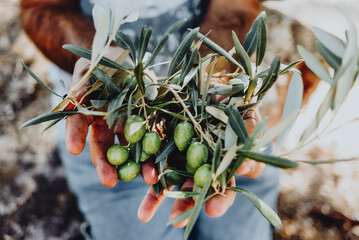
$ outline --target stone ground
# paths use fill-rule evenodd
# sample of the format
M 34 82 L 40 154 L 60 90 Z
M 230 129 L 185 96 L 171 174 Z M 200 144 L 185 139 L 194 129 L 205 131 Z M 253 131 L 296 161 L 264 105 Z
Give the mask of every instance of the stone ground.
M 43 79 L 48 63 L 34 48 L 28 41 L 21 30 L 18 5 L 20 1 L 14 0 L 0 0 L 0 55 L 0 153 L 0 209 L 0 239 L 8 240 L 13 239 L 83 239 L 79 231 L 80 224 L 84 219 L 77 209 L 75 197 L 69 192 L 61 164 L 54 148 L 51 131 L 41 134 L 43 127 L 33 127 L 21 130 L 20 125 L 27 120 L 50 110 L 49 101 L 49 94 L 32 79 L 23 69 L 19 61 L 20 57 L 17 53 L 21 53 L 21 58 L 28 65 Z
M 40 78 L 44 79 L 48 63 L 34 48 L 28 41 L 21 30 L 19 18 L 18 0 L 0 0 L 0 145 L 0 226 L 0 239 L 37 239 L 83 239 L 79 230 L 83 218 L 76 205 L 76 199 L 69 191 L 65 179 L 65 175 L 54 147 L 51 130 L 41 134 L 43 126 L 37 126 L 20 130 L 19 128 L 26 120 L 49 111 L 49 94 L 26 73 L 19 62 L 20 57 Z M 345 162 L 331 165 L 314 166 L 310 165 L 303 165 L 297 170 L 285 171 L 282 176 L 280 197 L 278 203 L 278 211 L 283 223 L 282 229 L 274 235 L 274 239 L 308 240 L 315 239 L 359 239 L 359 193 L 358 189 L 359 175 L 359 165 L 355 162 Z M 277 33 L 270 36 L 271 56 L 283 51 L 286 61 L 299 57 L 290 51 L 298 42 L 310 48 L 310 43 L 306 44 L 313 37 L 302 37 L 308 32 L 297 20 L 293 20 L 291 16 L 286 17 L 267 5 L 269 14 L 269 28 Z M 358 152 L 353 143 L 353 125 L 347 126 L 341 135 L 331 135 L 303 150 L 291 155 L 291 159 L 322 159 L 351 157 Z M 274 36 L 281 36 L 280 42 Z M 284 37 L 287 44 L 281 42 Z M 285 147 L 290 149 L 290 142 Z M 349 110 L 356 109 L 352 105 Z

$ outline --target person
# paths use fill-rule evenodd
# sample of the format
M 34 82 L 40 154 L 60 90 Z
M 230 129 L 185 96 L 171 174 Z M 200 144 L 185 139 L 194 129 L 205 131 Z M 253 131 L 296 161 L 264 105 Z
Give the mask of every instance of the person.
M 66 118 L 66 137 L 63 130 L 65 126 L 58 124 L 55 128 L 57 147 L 64 165 L 69 185 L 78 198 L 79 207 L 91 228 L 89 232 L 85 234 L 88 239 L 182 239 L 184 229 L 166 225 L 169 219 L 194 205 L 193 201 L 164 199 L 163 193 L 158 196 L 144 182 L 151 184 L 157 181 L 153 165 L 142 166 L 142 179 L 138 178 L 130 182 L 118 183 L 115 168 L 106 161 L 105 152 L 114 142 L 113 130 L 109 130 L 104 120 L 77 114 Z M 63 89 L 59 79 L 65 80 L 70 89 L 82 75 L 80 73 L 87 62 L 62 49 L 63 44 L 74 44 L 90 48 L 95 31 L 91 17 L 91 10 L 94 3 L 111 5 L 111 1 L 61 0 L 21 0 L 21 18 L 25 31 L 36 45 L 57 67 L 53 66 L 49 72 L 49 79 L 53 79 L 54 88 L 58 91 Z M 260 9 L 260 0 L 175 0 L 171 1 L 161 0 L 139 0 L 131 2 L 133 9 L 140 12 L 140 21 L 123 25 L 121 30 L 136 40 L 143 24 L 150 26 L 159 37 L 169 25 L 184 17 L 188 18 L 187 25 L 171 37 L 168 44 L 161 57 L 164 60 L 173 54 L 175 48 L 186 33 L 186 27 L 200 26 L 202 34 L 212 30 L 210 37 L 227 50 L 232 49 L 231 30 L 234 29 L 242 41 Z M 235 196 L 234 192 L 228 190 L 225 196 L 217 196 L 211 199 L 201 213 L 191 234 L 190 239 L 255 239 L 262 240 L 271 238 L 271 226 L 249 201 L 242 196 Z M 236 184 L 252 191 L 273 208 L 275 207 L 278 192 L 279 170 L 269 166 L 249 160 L 237 171 Z M 245 117 L 246 126 L 249 132 L 253 130 L 259 117 L 251 110 Z M 191 190 L 193 183 L 187 179 L 181 190 Z M 111 53 L 117 55 L 123 50 L 115 47 Z M 153 36 L 149 46 L 154 46 L 158 37 Z M 185 221 L 174 225 L 180 227 L 186 225 Z M 89 137 L 86 137 L 90 126 L 91 130 Z M 232 204 L 236 205 L 228 210 Z M 209 51 L 205 49 L 203 54 Z

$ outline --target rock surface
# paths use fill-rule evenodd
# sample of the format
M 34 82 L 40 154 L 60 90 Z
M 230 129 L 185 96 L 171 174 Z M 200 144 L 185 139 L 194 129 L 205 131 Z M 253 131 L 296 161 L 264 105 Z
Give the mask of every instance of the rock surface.
M 20 126 L 27 120 L 50 110 L 49 99 L 49 94 L 33 80 L 23 68 L 19 60 L 21 58 L 39 77 L 44 78 L 49 63 L 41 56 L 25 36 L 21 29 L 19 18 L 19 0 L 0 0 L 0 52 L 0 153 L 0 209 L 0 239 L 8 240 L 13 239 L 83 239 L 79 231 L 80 223 L 84 220 L 77 208 L 75 197 L 69 192 L 61 164 L 55 150 L 51 131 L 40 134 L 44 126 L 37 126 L 20 130 Z

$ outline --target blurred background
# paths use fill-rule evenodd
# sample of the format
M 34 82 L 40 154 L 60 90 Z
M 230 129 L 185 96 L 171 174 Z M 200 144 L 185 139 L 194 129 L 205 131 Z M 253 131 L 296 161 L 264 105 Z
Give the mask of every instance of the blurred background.
M 22 31 L 19 16 L 19 0 L 0 0 L 0 169 L 0 239 L 83 239 L 79 229 L 83 218 L 76 205 L 76 199 L 68 190 L 63 169 L 55 149 L 51 130 L 42 133 L 43 126 L 36 126 L 20 130 L 19 126 L 27 120 L 36 116 L 50 111 L 49 94 L 31 78 L 21 66 L 19 59 L 23 60 L 42 80 L 46 81 L 46 72 L 50 64 L 36 49 Z M 283 228 L 274 234 L 274 239 L 308 240 L 313 239 L 359 239 L 359 162 L 344 162 L 335 164 L 317 165 L 302 164 L 297 170 L 283 171 L 278 207 L 278 212 L 283 222 Z M 344 38 L 345 19 L 336 5 L 336 1 L 326 0 L 284 0 L 263 2 L 263 9 L 267 11 L 269 40 L 265 65 L 269 64 L 275 55 L 280 54 L 285 63 L 300 59 L 295 46 L 299 44 L 315 53 L 315 38 L 310 30 L 310 26 L 317 26 Z M 292 160 L 347 158 L 359 157 L 359 143 L 357 139 L 359 130 L 359 108 L 359 85 L 355 85 L 330 129 L 339 129 L 304 148 L 289 155 Z M 284 153 L 293 148 L 299 132 L 312 121 L 311 117 L 326 93 L 326 83 L 319 84 L 298 120 L 280 152 Z M 277 114 L 270 104 L 275 102 L 284 95 L 279 91 L 286 85 L 287 79 L 280 79 L 277 87 L 268 98 L 268 104 L 263 106 L 263 112 L 269 112 L 273 115 Z M 356 0 L 343 0 L 359 28 L 359 6 Z

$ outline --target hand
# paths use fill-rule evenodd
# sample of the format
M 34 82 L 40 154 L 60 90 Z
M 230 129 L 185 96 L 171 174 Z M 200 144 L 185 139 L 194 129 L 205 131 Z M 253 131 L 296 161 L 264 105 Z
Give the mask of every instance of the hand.
M 66 121 L 66 145 L 69 152 L 75 155 L 80 154 L 84 149 L 89 128 L 91 125 L 91 130 L 89 142 L 89 147 L 91 158 L 102 184 L 108 187 L 113 187 L 117 184 L 118 178 L 115 166 L 111 165 L 107 160 L 106 153 L 109 147 L 114 144 L 115 134 L 117 136 L 121 144 L 126 145 L 127 143 L 123 134 L 123 129 L 125 121 L 122 122 L 117 130 L 109 129 L 105 120 L 91 116 L 80 114 L 76 114 L 68 117 Z M 142 164 L 141 173 L 145 182 L 151 185 L 157 182 L 157 172 L 153 161 L 148 161 Z M 85 73 L 82 71 L 91 61 L 81 58 L 76 62 L 69 92 L 72 93 L 73 88 L 80 80 Z M 114 55 L 112 58 L 121 55 L 113 49 L 109 52 Z M 80 92 L 77 92 L 77 99 L 79 102 L 84 93 Z M 74 106 L 68 106 L 67 109 L 70 110 Z
M 205 207 L 205 210 L 208 215 L 214 217 L 218 217 L 224 214 L 233 203 L 235 199 L 236 193 L 230 190 L 225 190 L 225 196 L 221 195 L 217 195 L 208 200 Z M 143 222 L 147 222 L 151 219 L 162 202 L 165 198 L 165 197 L 162 191 L 158 197 L 151 187 L 148 191 L 138 210 L 138 218 Z M 246 160 L 238 170 L 236 173 L 251 178 L 256 178 L 262 174 L 265 168 L 265 164 L 251 160 Z M 194 202 L 192 198 L 185 199 L 176 199 L 171 211 L 169 218 L 171 219 L 194 206 Z M 253 132 L 257 122 L 260 120 L 260 116 L 257 111 L 249 110 L 244 117 L 244 122 L 246 126 L 249 135 Z M 181 191 L 192 191 L 193 185 L 193 179 L 188 178 L 182 186 Z M 183 227 L 188 223 L 188 219 L 181 222 L 172 224 L 177 227 Z M 234 187 L 235 185 L 235 179 L 234 177 L 229 181 L 229 186 Z M 172 190 L 174 186 L 172 186 L 167 190 Z

